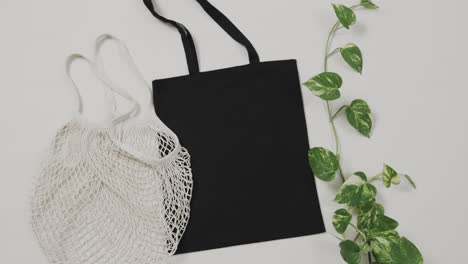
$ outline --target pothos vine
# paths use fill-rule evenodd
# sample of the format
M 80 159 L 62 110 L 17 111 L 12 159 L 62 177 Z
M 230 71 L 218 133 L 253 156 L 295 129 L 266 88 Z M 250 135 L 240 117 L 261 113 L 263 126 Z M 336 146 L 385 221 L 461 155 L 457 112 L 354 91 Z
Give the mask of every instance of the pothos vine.
M 348 29 L 357 22 L 354 10 L 360 8 L 375 9 L 379 7 L 369 0 L 361 0 L 359 4 L 348 6 L 340 4 L 333 4 L 333 8 L 338 20 L 331 28 L 326 42 L 324 60 L 324 72 L 316 75 L 303 84 L 315 95 L 325 100 L 329 119 L 335 143 L 335 152 L 322 147 L 315 147 L 309 150 L 308 156 L 310 166 L 317 178 L 329 182 L 335 179 L 337 173 L 343 182 L 340 187 L 334 201 L 346 207 L 335 211 L 333 218 L 333 225 L 336 231 L 342 237 L 337 237 L 340 241 L 340 253 L 345 262 L 352 264 L 358 264 L 367 259 L 368 263 L 397 264 L 423 264 L 423 258 L 417 247 L 406 238 L 401 236 L 396 230 L 398 222 L 385 215 L 384 207 L 376 201 L 377 188 L 371 183 L 375 181 L 382 181 L 383 185 L 388 188 L 393 185 L 399 185 L 403 176 L 415 188 L 415 184 L 408 175 L 399 173 L 385 163 L 381 172 L 369 179 L 364 172 L 356 172 L 346 178 L 340 164 L 340 154 L 339 141 L 334 119 L 344 112 L 349 124 L 364 136 L 371 137 L 372 119 L 371 110 L 366 101 L 359 99 L 352 101 L 350 105 L 342 105 L 333 114 L 331 102 L 341 97 L 340 89 L 343 83 L 342 78 L 336 73 L 328 71 L 328 59 L 339 52 L 345 62 L 356 71 L 362 74 L 362 67 L 363 63 L 361 51 L 357 45 L 350 43 L 330 51 L 330 44 L 336 32 L 344 28 Z M 350 226 L 354 234 L 351 239 L 347 238 L 345 233 Z M 366 258 L 361 257 L 366 254 Z

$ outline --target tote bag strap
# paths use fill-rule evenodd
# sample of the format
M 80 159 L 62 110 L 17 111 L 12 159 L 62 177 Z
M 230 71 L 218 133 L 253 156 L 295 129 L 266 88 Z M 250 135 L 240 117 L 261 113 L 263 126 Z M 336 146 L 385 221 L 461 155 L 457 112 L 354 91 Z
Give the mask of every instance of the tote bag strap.
M 259 56 L 256 50 L 252 44 L 238 28 L 222 13 L 206 0 L 196 0 L 208 14 L 218 25 L 236 41 L 242 45 L 247 49 L 249 60 L 251 64 L 260 62 Z M 181 36 L 186 56 L 188 66 L 190 74 L 194 74 L 199 72 L 199 66 L 195 46 L 190 33 L 185 26 L 177 22 L 168 19 L 158 14 L 153 3 L 153 0 L 143 0 L 144 4 L 153 15 L 160 20 L 177 28 Z
M 236 41 L 242 45 L 247 49 L 248 54 L 250 63 L 259 63 L 259 56 L 256 50 L 252 44 L 247 38 L 228 18 L 221 12 L 210 3 L 206 0 L 196 0 L 201 6 L 216 23 L 228 34 Z
M 143 0 L 144 3 L 153 16 L 167 24 L 171 25 L 176 28 L 179 32 L 182 40 L 188 66 L 189 73 L 194 74 L 199 72 L 199 65 L 196 51 L 193 39 L 188 29 L 182 24 L 159 15 L 154 6 L 152 0 Z

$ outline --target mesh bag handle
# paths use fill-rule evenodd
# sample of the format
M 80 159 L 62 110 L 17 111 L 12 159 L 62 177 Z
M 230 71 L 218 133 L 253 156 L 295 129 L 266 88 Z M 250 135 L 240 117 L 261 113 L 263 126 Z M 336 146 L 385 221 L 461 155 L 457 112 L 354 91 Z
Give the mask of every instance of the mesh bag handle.
M 150 121 L 147 125 L 152 126 L 153 130 L 161 130 L 171 138 L 172 138 L 175 144 L 174 148 L 168 153 L 161 158 L 150 156 L 136 149 L 132 146 L 128 144 L 124 144 L 117 140 L 114 141 L 118 146 L 120 148 L 129 154 L 142 161 L 150 165 L 157 165 L 172 160 L 177 156 L 181 149 L 181 145 L 176 134 L 163 123 L 152 109 L 153 108 L 152 89 L 148 82 L 144 78 L 142 74 L 138 69 L 132 57 L 128 48 L 124 42 L 115 36 L 106 33 L 99 36 L 96 40 L 95 44 L 94 55 L 96 63 L 97 71 L 96 71 L 100 79 L 104 81 L 110 89 L 119 94 L 127 94 L 127 92 L 109 78 L 105 70 L 101 54 L 102 46 L 104 42 L 109 40 L 116 43 L 123 58 L 129 67 L 138 78 L 138 79 L 145 87 L 148 93 L 148 102 L 144 104 L 142 109 L 139 109 L 137 115 L 138 115 L 150 118 L 154 120 L 157 126 L 153 126 Z
M 82 60 L 86 62 L 92 71 L 97 77 L 101 81 L 109 88 L 111 88 L 108 82 L 104 81 L 98 73 L 97 75 L 98 68 L 96 64 L 88 58 L 81 54 L 76 53 L 69 55 L 66 59 L 65 64 L 65 68 L 66 74 L 73 88 L 75 100 L 77 105 L 75 114 L 76 118 L 81 119 L 85 119 L 90 126 L 91 122 L 84 117 L 83 110 L 83 102 L 80 90 L 73 77 L 71 72 L 72 64 L 77 60 Z M 106 128 L 109 128 L 121 122 L 129 119 L 137 114 L 140 108 L 139 103 L 132 97 L 124 91 L 114 91 L 119 95 L 128 100 L 133 106 L 126 112 L 120 115 L 116 115 L 116 103 L 114 95 L 110 96 L 109 92 L 114 90 L 111 89 L 110 91 L 106 91 L 106 100 L 109 106 L 110 105 L 111 111 L 108 111 L 105 119 L 101 125 L 97 125 L 96 123 L 93 123 L 94 126 L 98 126 Z

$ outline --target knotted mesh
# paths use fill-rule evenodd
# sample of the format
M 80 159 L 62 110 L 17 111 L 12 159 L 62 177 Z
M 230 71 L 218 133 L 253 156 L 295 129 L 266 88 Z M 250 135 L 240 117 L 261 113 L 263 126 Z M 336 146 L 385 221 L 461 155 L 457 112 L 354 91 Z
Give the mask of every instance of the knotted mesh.
M 153 114 L 143 118 L 125 119 L 111 126 L 101 128 L 91 124 L 82 118 L 76 118 L 61 128 L 55 137 L 43 161 L 39 175 L 35 183 L 32 202 L 32 227 L 37 238 L 50 263 L 67 264 L 135 264 L 164 263 L 167 257 L 173 254 L 188 222 L 192 183 L 189 154 L 179 143 L 177 137 Z
M 113 137 L 120 142 L 127 146 L 131 146 L 134 149 L 127 149 L 127 152 L 123 154 L 141 161 L 150 168 L 147 172 L 155 174 L 151 178 L 159 176 L 161 183 L 161 189 L 163 197 L 164 224 L 166 225 L 167 235 L 167 247 L 170 255 L 174 254 L 188 222 L 190 213 L 190 203 L 193 184 L 190 166 L 190 156 L 188 152 L 185 148 L 181 147 L 176 136 L 155 116 L 152 109 L 148 109 L 141 119 L 136 119 L 118 126 L 114 131 Z M 135 191 L 139 191 L 135 187 Z
M 32 209 L 32 223 L 34 231 L 43 249 L 51 263 L 134 263 L 157 263 L 174 253 L 187 224 L 189 216 L 192 183 L 189 153 L 183 148 L 177 148 L 176 142 L 170 135 L 158 129 L 155 123 L 136 122 L 130 126 L 124 123 L 111 130 L 90 128 L 78 121 L 69 123 L 60 130 L 53 142 L 44 163 L 35 187 Z M 136 155 L 121 149 L 121 144 L 131 146 L 145 154 L 156 157 L 160 162 L 141 161 Z

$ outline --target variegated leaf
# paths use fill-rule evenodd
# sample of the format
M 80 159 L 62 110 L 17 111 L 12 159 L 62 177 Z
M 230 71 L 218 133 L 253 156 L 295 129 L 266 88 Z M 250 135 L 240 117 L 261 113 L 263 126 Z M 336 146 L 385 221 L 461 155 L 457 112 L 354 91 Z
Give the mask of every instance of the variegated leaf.
M 379 7 L 369 0 L 361 0 L 361 5 L 366 8 L 371 9 L 375 9 L 379 8 Z
M 363 63 L 362 56 L 360 49 L 356 45 L 352 43 L 347 43 L 344 47 L 340 49 L 341 54 L 343 58 L 348 64 L 349 65 L 358 72 L 362 74 L 362 67 Z
M 358 172 L 349 177 L 343 185 L 339 189 L 334 201 L 341 204 L 345 204 L 349 206 L 362 206 L 374 200 L 377 192 L 376 188 L 371 184 L 366 182 L 366 178 L 364 173 Z
M 337 157 L 334 153 L 324 148 L 320 147 L 316 147 L 309 150 L 308 154 L 309 164 L 316 177 L 324 181 L 330 182 L 334 179 L 339 166 Z
M 307 87 L 317 96 L 325 100 L 333 100 L 338 99 L 341 95 L 339 89 L 342 85 L 342 78 L 338 74 L 331 72 L 323 72 L 313 77 L 303 84 Z
M 353 10 L 350 8 L 344 5 L 340 4 L 332 4 L 336 15 L 341 24 L 347 29 L 356 22 L 356 16 Z
M 385 164 L 384 163 L 384 168 L 382 174 L 382 180 L 385 187 L 389 188 L 393 182 L 398 182 L 398 180 L 393 180 L 393 179 L 398 177 L 398 173 L 391 167 Z
M 360 248 L 356 243 L 350 240 L 347 240 L 340 243 L 340 253 L 343 259 L 346 263 L 351 264 L 359 264 L 361 263 L 361 259 Z
M 372 128 L 372 124 L 371 111 L 368 105 L 363 99 L 357 99 L 352 102 L 350 106 L 346 108 L 346 116 L 349 123 L 352 126 L 359 132 L 366 137 L 370 137 L 370 133 Z
M 352 219 L 352 215 L 345 209 L 337 209 L 339 210 L 335 211 L 333 218 L 333 227 L 334 225 L 336 231 L 341 234 L 345 232 Z
M 391 257 L 392 264 L 423 264 L 423 256 L 415 245 L 410 241 L 404 237 L 401 237 L 397 243 L 393 244 L 391 251 L 390 257 Z

